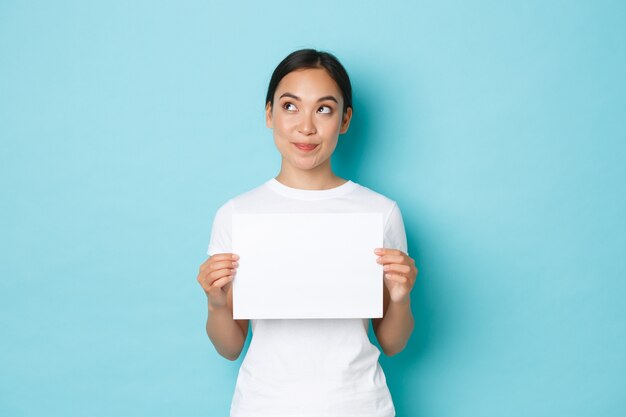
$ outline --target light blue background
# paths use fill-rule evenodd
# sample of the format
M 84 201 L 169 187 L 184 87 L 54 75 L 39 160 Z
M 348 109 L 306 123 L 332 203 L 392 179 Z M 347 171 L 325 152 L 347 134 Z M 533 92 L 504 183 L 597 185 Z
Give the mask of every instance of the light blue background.
M 395 357 L 380 356 L 399 416 L 626 416 L 626 190 L 626 4 L 622 1 L 479 1 L 290 2 L 12 1 L 0 1 L 1 262 L 0 267 L 0 416 L 226 416 L 240 363 L 219 357 L 205 333 L 206 299 L 195 278 L 206 252 L 214 211 L 229 198 L 264 182 L 278 173 L 279 157 L 263 118 L 264 95 L 273 68 L 288 52 L 306 46 L 335 52 L 347 68 L 353 80 L 355 117 L 333 158 L 337 173 L 397 200 L 404 215 L 411 253 L 421 270 L 412 296 L 416 327 L 407 349 Z

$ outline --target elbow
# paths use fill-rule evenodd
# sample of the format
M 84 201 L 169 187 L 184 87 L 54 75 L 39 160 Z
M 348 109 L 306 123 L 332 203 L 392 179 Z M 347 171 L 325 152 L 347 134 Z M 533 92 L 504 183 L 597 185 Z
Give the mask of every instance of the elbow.
M 231 361 L 237 360 L 241 354 L 243 350 L 245 340 L 240 343 L 233 343 L 227 340 L 222 340 L 212 336 L 207 327 L 207 333 L 211 341 L 216 352 L 221 356 Z
M 241 350 L 238 350 L 234 351 L 230 351 L 218 352 L 221 356 L 229 360 L 230 361 L 235 361 L 239 358 L 241 354 Z
M 240 352 L 218 352 L 220 355 L 221 356 L 230 361 L 235 361 L 239 358 L 240 354 Z
M 399 346 L 395 347 L 391 347 L 383 348 L 383 352 L 386 356 L 391 357 L 395 356 L 396 355 L 404 350 L 405 346 Z
M 384 354 L 388 357 L 392 357 L 396 355 L 399 352 L 395 351 L 387 350 L 383 350 Z
M 394 356 L 400 352 L 404 349 L 404 345 L 403 345 L 388 343 L 388 341 L 384 339 L 379 335 L 377 335 L 378 342 L 382 352 L 385 355 L 389 357 Z
M 391 343 L 385 343 L 389 341 L 379 339 L 380 345 L 383 352 L 386 356 L 390 357 L 394 356 L 398 354 L 404 350 L 408 344 L 410 336 L 410 333 L 406 339 L 399 339 L 391 341 Z

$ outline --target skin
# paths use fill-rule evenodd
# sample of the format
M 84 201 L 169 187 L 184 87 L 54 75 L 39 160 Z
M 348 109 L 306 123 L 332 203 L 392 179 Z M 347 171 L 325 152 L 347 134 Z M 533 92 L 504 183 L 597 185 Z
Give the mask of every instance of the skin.
M 334 188 L 348 181 L 335 175 L 332 169 L 330 158 L 336 147 L 340 134 L 347 132 L 352 115 L 352 107 L 345 108 L 340 88 L 323 68 L 296 70 L 286 75 L 280 82 L 275 92 L 273 106 L 269 102 L 265 110 L 266 126 L 273 130 L 274 142 L 282 157 L 281 168 L 275 179 L 288 187 L 311 190 L 321 190 Z M 375 334 L 384 353 L 389 356 L 395 355 L 404 349 L 414 328 L 414 320 L 411 309 L 410 293 L 414 285 L 418 272 L 413 259 L 403 252 L 395 249 L 375 248 L 375 261 L 383 266 L 384 281 L 383 302 L 383 318 L 371 319 Z M 231 360 L 237 359 L 242 351 L 248 331 L 249 320 L 233 320 L 232 307 L 232 281 L 236 275 L 238 255 L 230 253 L 212 255 L 201 265 L 197 280 L 205 292 L 208 302 L 207 334 L 220 354 Z M 296 147 L 294 143 L 318 144 L 314 150 L 305 153 Z

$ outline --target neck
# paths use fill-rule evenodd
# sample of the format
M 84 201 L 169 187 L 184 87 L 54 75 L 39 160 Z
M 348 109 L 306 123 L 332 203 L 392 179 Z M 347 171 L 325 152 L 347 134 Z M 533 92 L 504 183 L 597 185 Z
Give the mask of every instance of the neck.
M 335 175 L 330 165 L 320 166 L 310 170 L 300 170 L 293 167 L 283 161 L 280 172 L 275 178 L 279 182 L 289 187 L 293 188 L 311 190 L 323 190 L 337 187 L 347 182 L 347 180 Z

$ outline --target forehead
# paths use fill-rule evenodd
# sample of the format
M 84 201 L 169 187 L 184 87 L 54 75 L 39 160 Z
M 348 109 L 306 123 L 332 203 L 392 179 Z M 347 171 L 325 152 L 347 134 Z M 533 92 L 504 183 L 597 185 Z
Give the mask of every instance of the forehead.
M 342 100 L 342 94 L 337 84 L 324 68 L 307 68 L 293 71 L 284 76 L 279 83 L 276 89 L 275 99 L 285 92 L 289 92 L 294 94 L 303 99 L 316 99 L 323 96 L 330 95 L 336 96 L 337 100 Z

